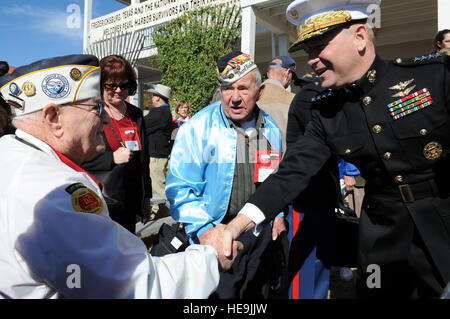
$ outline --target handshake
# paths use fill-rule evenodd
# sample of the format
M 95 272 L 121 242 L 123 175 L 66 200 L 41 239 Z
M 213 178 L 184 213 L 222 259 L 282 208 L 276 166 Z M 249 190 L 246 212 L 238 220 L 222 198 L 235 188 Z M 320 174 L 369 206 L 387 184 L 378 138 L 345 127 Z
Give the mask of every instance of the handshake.
M 243 249 L 243 244 L 236 240 L 241 234 L 254 227 L 255 225 L 249 218 L 244 215 L 238 215 L 228 225 L 221 224 L 207 230 L 199 237 L 200 244 L 213 246 L 218 254 L 219 266 L 221 271 L 225 271 L 231 268 L 231 266 L 235 259 L 239 251 Z

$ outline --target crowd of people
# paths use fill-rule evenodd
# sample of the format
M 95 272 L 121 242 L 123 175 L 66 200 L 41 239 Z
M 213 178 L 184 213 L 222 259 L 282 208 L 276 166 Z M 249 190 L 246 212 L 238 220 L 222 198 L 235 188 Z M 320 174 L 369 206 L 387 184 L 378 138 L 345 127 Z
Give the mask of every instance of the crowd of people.
M 119 54 L 101 58 L 80 54 L 44 59 L 11 71 L 7 62 L 0 62 L 0 175 L 3 181 L 0 188 L 0 298 L 208 298 L 212 299 L 327 298 L 330 287 L 330 268 L 335 267 L 358 273 L 357 298 L 438 298 L 444 295 L 450 281 L 450 156 L 450 56 L 450 29 L 438 32 L 432 53 L 425 59 L 400 58 L 393 61 L 383 60 L 375 51 L 374 34 L 367 20 L 369 15 L 362 4 L 380 4 L 381 0 L 339 2 L 339 12 L 332 1 L 295 0 L 287 8 L 287 18 L 298 27 L 298 39 L 288 51 L 304 50 L 312 72 L 300 77 L 296 74 L 296 61 L 288 56 L 275 56 L 268 62 L 266 81 L 252 56 L 241 51 L 233 51 L 217 59 L 218 88 L 212 103 L 191 117 L 189 100 L 175 101 L 171 88 L 159 83 L 150 90 L 152 107 L 145 117 L 141 109 L 127 102 L 137 89 L 137 75 L 130 63 Z M 187 249 L 156 258 L 135 232 L 137 221 L 147 222 L 160 216 L 160 205 L 150 205 L 155 194 L 170 202 L 170 216 L 179 223 L 189 242 Z M 168 240 L 177 250 L 182 244 L 175 236 Z M 291 85 L 302 86 L 297 94 L 291 93 Z M 173 117 L 170 104 L 175 104 Z

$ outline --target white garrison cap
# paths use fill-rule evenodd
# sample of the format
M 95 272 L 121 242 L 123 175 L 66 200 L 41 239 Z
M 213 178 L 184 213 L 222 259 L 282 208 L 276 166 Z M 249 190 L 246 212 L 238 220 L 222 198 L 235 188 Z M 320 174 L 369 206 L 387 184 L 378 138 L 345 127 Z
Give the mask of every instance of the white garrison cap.
M 0 92 L 3 98 L 11 107 L 11 113 L 16 116 L 23 115 L 42 109 L 44 106 L 51 103 L 59 105 L 92 98 L 101 98 L 100 81 L 100 74 L 99 61 L 95 56 L 89 55 L 70 55 L 42 60 L 36 62 L 28 65 L 17 68 L 10 74 L 0 77 Z
M 321 35 L 351 21 L 367 19 L 370 15 L 375 6 L 380 6 L 382 0 L 296 0 L 289 5 L 286 12 L 287 20 L 296 25 L 298 37 L 297 41 L 289 48 L 289 52 L 293 52 L 299 50 L 304 42 Z

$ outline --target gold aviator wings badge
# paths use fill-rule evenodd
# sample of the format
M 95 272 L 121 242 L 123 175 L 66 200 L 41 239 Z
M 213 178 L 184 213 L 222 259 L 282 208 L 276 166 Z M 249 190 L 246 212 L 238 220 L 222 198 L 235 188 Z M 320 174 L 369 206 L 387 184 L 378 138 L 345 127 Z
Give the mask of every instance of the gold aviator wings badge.
M 401 91 L 393 95 L 391 96 L 393 97 L 402 97 L 400 98 L 407 96 L 416 86 L 417 85 L 410 86 L 412 87 L 407 88 L 409 84 L 411 84 L 414 80 L 415 79 L 411 79 L 403 82 L 400 82 L 397 84 L 389 88 L 391 90 L 399 90 Z

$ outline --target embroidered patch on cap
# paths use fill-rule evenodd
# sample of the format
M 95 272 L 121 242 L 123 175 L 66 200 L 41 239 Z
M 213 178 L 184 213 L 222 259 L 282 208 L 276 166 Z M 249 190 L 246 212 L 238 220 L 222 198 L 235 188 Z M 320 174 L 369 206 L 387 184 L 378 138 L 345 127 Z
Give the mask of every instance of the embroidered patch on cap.
M 42 82 L 42 89 L 45 94 L 50 97 L 56 99 L 61 99 L 67 96 L 70 92 L 70 88 L 68 80 L 62 75 L 54 73 L 46 76 Z
M 395 120 L 425 108 L 429 106 L 433 103 L 431 95 L 428 89 L 425 88 L 421 90 L 413 93 L 403 98 L 388 104 L 388 109 L 392 118 Z
M 101 199 L 94 191 L 80 183 L 76 183 L 69 186 L 65 189 L 68 193 L 72 195 L 72 205 L 76 212 L 92 213 L 97 215 L 101 213 L 103 210 L 104 205 Z
M 220 83 L 225 84 L 229 84 L 234 82 L 241 78 L 254 69 L 258 68 L 250 56 L 250 55 L 242 53 L 228 61 L 226 66 L 221 73 L 216 67 L 216 70 L 218 77 Z

